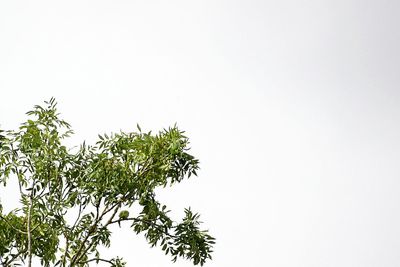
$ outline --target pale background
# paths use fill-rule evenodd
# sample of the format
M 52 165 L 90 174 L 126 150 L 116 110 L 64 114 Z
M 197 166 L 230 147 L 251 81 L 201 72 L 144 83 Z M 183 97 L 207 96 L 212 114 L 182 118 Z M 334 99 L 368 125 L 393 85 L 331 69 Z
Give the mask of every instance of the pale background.
M 191 139 L 192 152 L 200 159 L 202 168 L 198 178 L 186 180 L 181 184 L 161 193 L 159 198 L 171 207 L 177 220 L 182 214 L 183 208 L 190 206 L 201 214 L 206 227 L 218 238 L 213 260 L 205 266 L 213 267 L 269 266 L 274 267 L 373 267 L 400 267 L 400 91 L 400 1 L 345 0 L 239 1 L 200 0 L 196 1 L 0 1 L 0 125 L 3 129 L 14 128 L 27 117 L 23 114 L 33 106 L 53 96 L 58 100 L 61 113 L 72 125 L 76 133 L 71 142 L 77 144 L 82 141 L 93 142 L 98 133 L 135 129 L 138 122 L 144 130 L 158 130 L 177 123 Z M 150 267 L 167 266 L 191 266 L 190 262 L 181 260 L 175 265 L 158 249 L 150 249 L 143 237 L 136 237 L 132 232 L 116 230 L 112 248 L 106 253 L 124 257 L 130 266 Z M 13 191 L 1 192 L 2 202 L 13 198 Z

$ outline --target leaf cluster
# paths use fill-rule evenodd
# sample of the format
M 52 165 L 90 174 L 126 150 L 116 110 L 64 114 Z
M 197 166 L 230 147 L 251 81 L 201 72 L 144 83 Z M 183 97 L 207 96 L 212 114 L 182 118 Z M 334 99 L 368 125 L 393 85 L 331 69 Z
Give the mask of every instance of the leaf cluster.
M 20 205 L 10 212 L 5 214 L 0 203 L 0 263 L 4 266 L 12 266 L 23 263 L 31 266 L 32 258 L 39 258 L 43 266 L 88 266 L 92 263 L 104 262 L 112 266 L 125 266 L 122 258 L 108 259 L 102 258 L 98 249 L 102 246 L 109 247 L 111 243 L 111 234 L 110 227 L 115 224 L 132 228 L 135 233 L 143 233 L 150 246 L 159 246 L 176 261 L 178 256 L 188 259 L 195 264 L 203 265 L 207 259 L 211 259 L 212 246 L 215 240 L 205 231 L 200 229 L 199 215 L 189 209 L 185 209 L 185 216 L 180 223 L 173 221 L 166 206 L 161 204 L 156 200 L 155 189 L 175 184 L 192 175 L 197 175 L 199 161 L 189 153 L 189 139 L 176 126 L 163 130 L 156 134 L 142 131 L 138 125 L 138 131 L 98 135 L 98 141 L 91 145 L 84 143 L 76 149 L 67 149 L 63 141 L 73 133 L 69 124 L 60 118 L 56 108 L 57 104 L 53 98 L 44 107 L 37 106 L 26 114 L 30 118 L 15 131 L 0 130 L 0 183 L 6 187 L 9 179 L 15 179 L 19 185 Z M 141 213 L 135 214 L 134 205 L 141 206 Z

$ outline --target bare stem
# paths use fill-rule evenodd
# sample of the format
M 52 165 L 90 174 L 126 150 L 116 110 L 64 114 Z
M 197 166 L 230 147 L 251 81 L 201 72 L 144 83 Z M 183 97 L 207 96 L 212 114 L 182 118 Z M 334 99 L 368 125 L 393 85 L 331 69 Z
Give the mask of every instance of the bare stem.
M 29 199 L 29 203 L 27 219 L 27 232 L 28 244 L 27 248 L 28 256 L 28 267 L 32 267 L 32 248 L 31 223 L 31 216 L 33 203 L 32 196 L 32 194 Z

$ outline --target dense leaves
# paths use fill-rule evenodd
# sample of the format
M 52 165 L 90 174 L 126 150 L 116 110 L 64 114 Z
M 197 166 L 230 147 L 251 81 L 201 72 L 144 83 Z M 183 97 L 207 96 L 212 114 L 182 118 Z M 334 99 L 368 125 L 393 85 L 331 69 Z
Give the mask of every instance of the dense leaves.
M 132 228 L 135 233 L 143 233 L 151 246 L 158 246 L 175 261 L 179 256 L 190 260 L 195 264 L 203 265 L 210 256 L 214 239 L 205 231 L 200 229 L 199 215 L 189 209 L 185 209 L 185 216 L 180 223 L 173 221 L 166 206 L 159 203 L 155 197 L 155 188 L 181 182 L 185 178 L 196 174 L 198 168 L 198 160 L 188 153 L 189 140 L 176 126 L 162 131 L 156 134 L 142 132 L 139 126 L 136 132 L 99 135 L 97 143 L 91 145 L 83 144 L 76 149 L 68 149 L 63 144 L 64 139 L 73 133 L 68 123 L 59 118 L 56 108 L 56 102 L 52 99 L 46 103 L 46 107 L 35 106 L 33 110 L 28 112 L 29 119 L 21 125 L 17 131 L 8 131 L 0 130 L 0 183 L 5 187 L 11 178 L 18 183 L 20 198 L 20 206 L 6 213 L 0 203 L 0 262 L 2 266 L 15 266 L 19 264 L 31 266 L 33 258 L 38 258 L 43 266 L 87 266 L 101 262 L 114 266 L 126 266 L 122 258 L 103 259 L 97 249 L 101 246 L 109 247 L 111 242 L 110 226 L 115 224 Z M 141 212 L 135 215 L 134 205 L 141 206 Z

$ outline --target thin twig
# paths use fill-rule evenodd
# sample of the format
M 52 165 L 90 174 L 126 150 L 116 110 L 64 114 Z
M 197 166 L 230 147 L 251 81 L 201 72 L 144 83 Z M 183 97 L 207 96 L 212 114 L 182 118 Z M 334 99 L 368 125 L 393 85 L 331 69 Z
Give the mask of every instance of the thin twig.
M 92 258 L 92 259 L 85 261 L 77 262 L 79 263 L 83 263 L 81 264 L 88 263 L 94 261 L 99 261 L 106 262 L 112 265 L 113 265 L 113 262 L 110 260 L 108 260 L 100 258 Z

